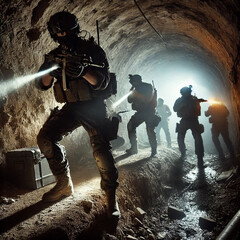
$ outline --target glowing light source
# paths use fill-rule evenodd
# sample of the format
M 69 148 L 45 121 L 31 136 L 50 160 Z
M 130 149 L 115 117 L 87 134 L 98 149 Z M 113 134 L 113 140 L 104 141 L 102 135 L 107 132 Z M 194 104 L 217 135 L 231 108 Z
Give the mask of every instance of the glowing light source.
M 223 103 L 214 99 L 209 99 L 208 101 L 210 105 L 214 105 L 218 104 L 219 105 Z
M 115 108 L 120 104 L 126 99 L 127 99 L 127 97 L 133 92 L 131 91 L 125 95 L 118 100 L 116 102 L 112 104 L 112 108 Z
M 1 91 L 0 94 L 0 98 L 1 98 L 12 92 L 17 90 L 18 89 L 22 87 L 26 84 L 30 82 L 36 78 L 40 77 L 47 74 L 52 71 L 58 68 L 59 66 L 56 65 L 46 70 L 38 72 L 38 73 L 28 75 L 5 81 L 0 83 L 0 87 Z

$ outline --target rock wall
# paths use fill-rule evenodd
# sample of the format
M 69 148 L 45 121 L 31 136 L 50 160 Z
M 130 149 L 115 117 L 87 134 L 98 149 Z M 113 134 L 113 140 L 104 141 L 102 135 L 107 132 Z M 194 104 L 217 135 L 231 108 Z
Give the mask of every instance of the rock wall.
M 116 99 L 126 93 L 129 88 L 127 77 L 129 73 L 134 73 L 137 68 L 140 74 L 153 71 L 160 64 L 169 60 L 168 55 L 171 51 L 182 51 L 183 56 L 191 56 L 199 59 L 212 67 L 214 74 L 221 76 L 215 84 L 225 90 L 227 96 L 231 96 L 237 128 L 239 133 L 240 120 L 239 109 L 240 104 L 239 95 L 239 12 L 239 4 L 238 0 L 214 1 L 201 0 L 187 1 L 173 0 L 156 1 L 152 0 L 144 1 L 136 1 L 141 8 L 145 15 L 155 28 L 163 37 L 161 38 L 155 33 L 139 11 L 134 1 L 99 0 L 101 1 L 87 0 L 82 1 L 66 0 L 57 2 L 49 0 L 27 1 L 1 1 L 0 6 L 1 21 L 0 32 L 0 44 L 1 48 L 0 57 L 0 84 L 5 83 L 7 79 L 11 79 L 36 72 L 43 61 L 43 54 L 48 52 L 56 46 L 47 32 L 46 24 L 50 16 L 59 11 L 66 10 L 71 12 L 78 17 L 81 29 L 87 29 L 96 39 L 96 30 L 95 21 L 99 19 L 100 29 L 100 44 L 106 51 L 110 64 L 110 70 L 117 73 L 119 83 L 119 90 Z M 51 91 L 41 92 L 35 89 L 33 82 L 5 96 L 0 99 L 0 164 L 4 162 L 5 152 L 11 149 L 36 145 L 36 135 L 49 114 L 50 109 L 57 105 Z M 88 141 L 87 137 L 82 137 L 82 130 L 74 132 L 73 138 L 67 138 L 67 145 L 74 150 L 79 149 L 83 152 L 90 151 L 89 145 L 85 148 Z M 126 127 L 121 127 L 122 134 L 126 136 Z M 123 119 L 127 121 L 130 117 L 126 115 Z M 123 103 L 123 108 L 127 105 Z

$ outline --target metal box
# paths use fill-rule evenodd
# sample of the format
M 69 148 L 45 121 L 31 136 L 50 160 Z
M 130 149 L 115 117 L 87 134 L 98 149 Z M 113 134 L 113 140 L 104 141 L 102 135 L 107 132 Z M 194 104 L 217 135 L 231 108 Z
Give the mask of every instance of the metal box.
M 55 182 L 55 178 L 52 173 L 49 166 L 47 159 L 42 155 L 38 147 L 32 147 L 28 148 L 23 148 L 9 151 L 6 154 L 7 171 L 11 181 L 18 186 L 30 189 L 37 189 L 44 186 L 49 184 Z

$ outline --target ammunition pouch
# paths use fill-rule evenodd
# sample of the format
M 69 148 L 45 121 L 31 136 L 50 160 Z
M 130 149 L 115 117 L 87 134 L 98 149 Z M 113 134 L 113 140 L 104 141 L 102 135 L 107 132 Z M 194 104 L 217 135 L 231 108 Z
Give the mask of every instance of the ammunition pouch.
M 61 79 L 58 79 L 58 81 L 54 83 L 54 93 L 56 101 L 60 103 L 70 102 L 85 101 L 91 100 L 93 98 L 102 97 L 100 98 L 106 99 L 110 97 L 112 95 L 117 93 L 117 83 L 116 76 L 114 73 L 110 73 L 110 79 L 109 83 L 105 89 L 103 90 L 94 90 L 86 80 L 81 78 L 82 79 L 72 80 L 68 81 L 68 88 L 70 88 L 66 91 L 63 90 Z
M 199 132 L 200 134 L 204 132 L 204 125 L 203 124 L 199 124 Z
M 102 131 L 104 134 L 105 138 L 109 141 L 113 140 L 117 138 L 118 129 L 119 125 L 119 118 L 115 117 L 112 117 L 111 121 L 110 119 L 106 119 L 106 121 L 104 125 L 103 126 L 103 131 Z
M 176 123 L 176 128 L 175 132 L 178 133 L 180 129 L 180 124 L 178 123 Z
M 110 73 L 110 80 L 107 86 L 104 90 L 97 90 L 99 91 L 92 90 L 92 96 L 95 97 L 101 97 L 105 99 L 109 98 L 111 95 L 115 95 L 117 92 L 117 82 L 115 73 Z
M 155 116 L 154 114 L 153 122 L 153 126 L 156 127 L 157 127 L 161 120 L 161 117 L 160 116 L 156 114 Z

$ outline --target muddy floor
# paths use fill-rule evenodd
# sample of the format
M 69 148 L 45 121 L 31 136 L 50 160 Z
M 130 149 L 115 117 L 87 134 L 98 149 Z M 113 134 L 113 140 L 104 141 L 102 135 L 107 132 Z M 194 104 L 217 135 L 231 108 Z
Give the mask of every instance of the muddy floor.
M 114 222 L 106 218 L 105 211 L 104 194 L 99 186 L 100 180 L 98 172 L 93 161 L 83 166 L 72 166 L 72 174 L 75 190 L 75 194 L 56 203 L 46 204 L 41 201 L 42 194 L 50 189 L 54 184 L 32 191 L 17 187 L 7 181 L 1 181 L 0 228 L 0 239 L 75 239 L 142 239 L 215 239 L 240 208 L 240 175 L 232 168 L 231 159 L 227 158 L 222 162 L 214 155 L 206 154 L 204 158 L 205 166 L 204 170 L 199 170 L 196 165 L 196 158 L 192 150 L 188 151 L 187 159 L 182 161 L 179 157 L 178 146 L 174 143 L 171 149 L 164 146 L 159 147 L 157 157 L 149 158 L 150 148 L 142 148 L 137 155 L 127 156 L 123 150 L 113 151 L 119 171 L 119 179 L 120 185 L 117 193 L 122 216 L 118 222 Z M 240 239 L 237 232 L 234 239 Z

